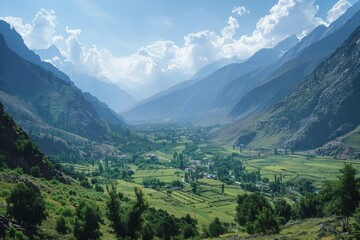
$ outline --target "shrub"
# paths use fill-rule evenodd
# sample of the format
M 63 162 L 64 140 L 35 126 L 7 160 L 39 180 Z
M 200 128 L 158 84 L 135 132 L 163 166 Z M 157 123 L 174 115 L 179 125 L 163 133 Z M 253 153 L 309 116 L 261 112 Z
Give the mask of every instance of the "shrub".
M 18 222 L 24 224 L 28 226 L 35 226 L 40 225 L 42 221 L 46 218 L 45 203 L 44 198 L 40 194 L 40 192 L 37 192 L 33 189 L 28 187 L 23 183 L 19 183 L 11 193 L 6 200 L 7 204 L 7 214 Z

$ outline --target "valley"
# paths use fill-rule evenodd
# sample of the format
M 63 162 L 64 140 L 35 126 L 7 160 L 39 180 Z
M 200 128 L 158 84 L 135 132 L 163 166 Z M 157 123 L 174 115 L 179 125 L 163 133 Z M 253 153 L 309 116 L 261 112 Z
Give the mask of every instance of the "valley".
M 59 19 L 53 9 L 47 9 L 37 0 L 25 6 L 30 9 L 41 6 L 32 20 L 26 19 L 23 10 L 7 0 L 0 2 L 0 239 L 12 240 L 65 239 L 87 240 L 106 239 L 178 240 L 191 239 L 323 239 L 360 239 L 360 2 L 356 0 L 336 0 L 328 1 L 294 0 L 248 1 L 251 10 L 230 0 L 225 2 L 199 0 L 190 4 L 160 0 L 161 4 L 153 8 L 149 5 L 109 0 L 109 5 L 87 1 L 47 3 L 59 12 Z M 196 30 L 201 22 L 209 24 L 218 30 Z M 171 17 L 150 15 L 152 11 L 171 12 Z M 24 18 L 2 15 L 17 12 Z M 162 40 L 166 31 L 173 40 Z M 63 9 L 70 18 L 65 23 Z M 218 24 L 225 19 L 225 28 Z M 55 29 L 58 23 L 62 30 Z M 102 44 L 91 44 L 96 40 Z

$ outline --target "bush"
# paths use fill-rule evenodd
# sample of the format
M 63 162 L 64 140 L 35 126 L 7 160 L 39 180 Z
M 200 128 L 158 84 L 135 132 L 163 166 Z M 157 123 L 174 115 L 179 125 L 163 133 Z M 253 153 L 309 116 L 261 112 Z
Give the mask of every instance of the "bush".
M 21 231 L 16 230 L 14 227 L 12 227 L 8 229 L 5 234 L 5 240 L 29 240 L 29 238 Z
M 91 189 L 92 187 L 88 180 L 87 179 L 83 179 L 80 183 L 81 186 L 88 189 Z
M 56 231 L 61 234 L 66 234 L 68 230 L 68 229 L 65 217 L 64 216 L 60 216 L 56 221 Z
M 95 185 L 95 190 L 98 192 L 104 192 L 104 191 L 103 187 L 99 185 Z
M 99 208 L 94 202 L 86 201 L 88 202 L 82 201 L 76 209 L 76 217 L 74 225 L 74 236 L 79 240 L 95 239 L 99 239 L 101 235 L 100 228 L 100 224 L 102 220 Z
M 219 218 L 216 217 L 213 221 L 214 222 L 210 223 L 208 232 L 209 232 L 210 237 L 217 237 L 222 234 L 225 233 L 225 229 L 221 223 L 219 219 Z
M 37 166 L 33 167 L 31 169 L 31 175 L 36 178 L 42 177 L 41 176 L 41 172 L 39 167 Z
M 18 222 L 24 224 L 28 226 L 35 226 L 40 225 L 42 221 L 46 218 L 45 203 L 44 198 L 40 194 L 40 192 L 37 192 L 33 189 L 28 187 L 23 183 L 19 183 L 11 193 L 6 200 L 7 204 L 7 214 Z

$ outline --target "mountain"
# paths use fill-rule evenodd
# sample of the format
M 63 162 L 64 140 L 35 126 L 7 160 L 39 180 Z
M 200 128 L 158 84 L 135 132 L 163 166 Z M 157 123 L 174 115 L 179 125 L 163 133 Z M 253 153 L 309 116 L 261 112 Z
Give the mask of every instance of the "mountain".
M 54 176 L 56 172 L 53 164 L 47 158 L 38 148 L 26 133 L 22 129 L 22 128 L 15 124 L 12 118 L 4 111 L 4 107 L 0 101 L 0 168 L 6 166 L 11 168 L 15 168 L 19 167 L 23 169 L 24 172 L 30 174 L 33 167 L 38 167 L 42 176 L 47 179 L 49 179 Z
M 13 51 L 24 59 L 42 67 L 43 68 L 50 71 L 56 76 L 59 78 L 65 80 L 63 81 L 71 82 L 70 78 L 51 64 L 46 62 L 41 61 L 40 57 L 37 55 L 32 51 L 27 48 L 22 38 L 19 33 L 6 22 L 2 20 L 0 20 L 0 34 L 2 34 L 5 38 L 9 48 L 13 50 Z
M 51 45 L 48 49 L 33 50 L 40 56 L 42 60 L 46 61 L 50 61 L 60 69 L 69 75 L 74 83 L 79 88 L 83 91 L 91 94 L 104 103 L 116 112 L 120 112 L 126 110 L 130 106 L 134 104 L 136 100 L 126 91 L 120 88 L 120 87 L 105 80 L 99 80 L 99 79 L 80 72 L 78 69 L 69 62 L 66 59 L 61 53 L 59 49 L 55 45 Z
M 22 58 L 50 72 L 58 78 L 72 85 L 74 85 L 70 78 L 65 74 L 48 62 L 41 61 L 40 57 L 32 51 L 28 49 L 24 42 L 22 38 L 7 22 L 0 20 L 0 34 L 2 34 L 5 39 L 6 43 L 10 49 Z M 105 120 L 109 114 L 110 116 L 112 113 L 108 107 L 106 109 L 102 109 L 102 111 L 98 111 L 97 114 L 100 115 L 104 112 L 108 113 L 101 117 Z M 54 49 L 54 47 L 51 47 L 50 50 L 57 53 L 58 58 L 61 58 L 62 55 L 58 49 Z M 123 125 L 123 120 L 119 117 L 118 125 Z M 102 105 L 99 102 L 95 105 Z M 111 117 L 113 118 L 117 116 L 117 114 Z
M 234 57 L 235 58 L 224 58 L 209 64 L 202 68 L 193 75 L 192 79 L 197 79 L 206 77 L 210 75 L 216 71 L 217 70 L 227 65 L 234 63 L 238 63 L 242 62 L 238 59 Z
M 236 119 L 242 119 L 247 116 L 258 113 L 271 106 L 284 96 L 299 82 L 305 77 L 309 75 L 318 65 L 322 61 L 338 48 L 360 24 L 360 12 L 358 12 L 341 27 L 335 31 L 318 41 L 312 44 L 308 47 L 302 50 L 301 54 L 297 57 L 285 63 L 271 74 L 262 85 L 255 88 L 242 97 L 230 113 L 230 116 Z
M 344 43 L 329 57 L 318 66 L 307 78 L 302 81 L 288 94 L 277 104 L 264 113 L 237 126 L 234 125 L 226 130 L 228 132 L 235 131 L 240 131 L 241 133 L 236 144 L 244 144 L 259 148 L 282 147 L 297 149 L 311 149 L 320 147 L 328 142 L 351 132 L 360 125 L 360 112 L 357 111 L 360 100 L 360 27 L 358 27 Z
M 110 142 L 112 133 L 108 124 L 115 124 L 123 128 L 125 125 L 121 118 L 111 111 L 106 105 L 102 106 L 97 99 L 87 100 L 82 92 L 71 83 L 58 78 L 51 72 L 39 66 L 25 60 L 9 49 L 3 36 L 0 34 L 0 100 L 4 105 L 7 110 L 21 126 L 33 135 L 38 137 L 50 135 L 54 145 L 58 144 L 58 139 L 64 139 L 62 146 L 67 146 L 66 142 L 70 141 L 79 146 L 83 146 L 87 141 Z M 61 149 L 56 153 L 62 153 L 70 151 L 75 155 L 79 155 L 79 150 L 75 148 L 71 147 L 71 149 Z M 49 146 L 49 142 L 45 142 L 45 144 L 40 146 L 46 153 L 52 152 L 54 148 Z
M 226 110 L 222 106 L 216 109 L 213 108 L 213 103 L 219 101 L 214 101 L 214 98 L 219 91 L 238 78 L 256 69 L 270 64 L 279 60 L 283 53 L 283 50 L 275 49 L 263 49 L 259 51 L 246 61 L 238 64 L 233 63 L 219 69 L 208 76 L 202 78 L 194 79 L 179 84 L 149 99 L 144 101 L 128 111 L 123 113 L 124 118 L 131 120 L 140 120 L 144 119 L 151 120 L 156 120 L 169 119 L 175 121 L 187 121 L 201 123 L 210 123 L 227 121 L 222 117 L 226 114 L 219 114 Z M 248 82 L 249 88 L 257 84 L 255 82 Z

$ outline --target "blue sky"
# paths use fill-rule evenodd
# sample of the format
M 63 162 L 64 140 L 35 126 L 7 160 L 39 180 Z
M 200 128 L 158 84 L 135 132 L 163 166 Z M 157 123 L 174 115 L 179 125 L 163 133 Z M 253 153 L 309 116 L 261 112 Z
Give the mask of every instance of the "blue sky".
M 258 20 L 269 12 L 268 11 L 278 0 L 183 0 L 109 0 L 105 1 L 87 0 L 67 0 L 63 1 L 49 0 L 0 0 L 0 16 L 14 16 L 23 18 L 27 22 L 31 22 L 37 11 L 42 8 L 55 11 L 57 18 L 57 31 L 61 34 L 65 34 L 65 26 L 82 29 L 82 42 L 87 45 L 96 44 L 100 47 L 106 47 L 114 53 L 120 55 L 133 53 L 139 48 L 159 39 L 168 39 L 180 44 L 184 36 L 192 32 L 196 32 L 207 29 L 218 32 L 225 26 L 228 18 L 234 6 L 245 6 L 251 13 L 240 17 L 239 22 L 241 26 L 237 32 L 237 36 L 250 33 L 254 28 Z M 338 0 L 316 0 L 315 2 L 319 7 L 318 16 L 325 19 L 327 12 Z M 349 0 L 351 4 L 357 0 Z
M 52 44 L 57 45 L 72 63 L 87 74 L 102 77 L 129 85 L 155 81 L 161 74 L 170 72 L 192 74 L 207 64 L 218 59 L 235 56 L 244 60 L 262 47 L 271 47 L 288 35 L 295 34 L 300 38 L 320 24 L 328 24 L 357 0 L 109 0 L 105 1 L 93 0 L 0 0 L 0 16 L 12 24 L 22 35 L 30 48 L 44 48 Z M 332 9 L 332 18 L 328 13 Z

